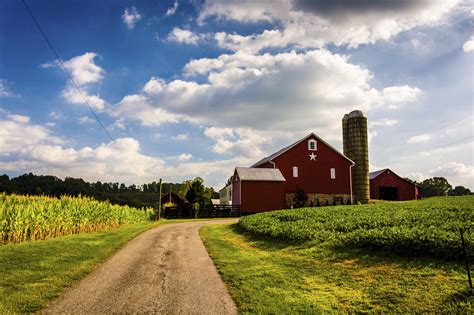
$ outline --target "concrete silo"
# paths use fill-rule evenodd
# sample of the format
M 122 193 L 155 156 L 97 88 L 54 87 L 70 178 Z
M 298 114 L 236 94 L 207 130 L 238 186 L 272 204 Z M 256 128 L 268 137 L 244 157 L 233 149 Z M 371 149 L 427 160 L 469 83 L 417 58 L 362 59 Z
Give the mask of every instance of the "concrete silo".
M 367 119 L 361 110 L 356 110 L 344 116 L 342 120 L 343 130 L 343 154 L 355 162 L 352 172 L 353 193 L 355 197 L 355 201 L 362 203 L 367 203 L 370 197 L 369 174 L 368 145 L 368 138 Z

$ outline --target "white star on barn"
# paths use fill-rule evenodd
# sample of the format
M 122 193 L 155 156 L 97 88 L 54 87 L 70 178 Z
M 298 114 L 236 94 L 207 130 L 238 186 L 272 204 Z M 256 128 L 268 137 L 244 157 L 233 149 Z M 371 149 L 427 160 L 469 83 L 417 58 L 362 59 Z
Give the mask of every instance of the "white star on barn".
M 312 160 L 316 160 L 317 155 L 316 155 L 313 153 L 312 153 L 309 155 L 311 161 Z

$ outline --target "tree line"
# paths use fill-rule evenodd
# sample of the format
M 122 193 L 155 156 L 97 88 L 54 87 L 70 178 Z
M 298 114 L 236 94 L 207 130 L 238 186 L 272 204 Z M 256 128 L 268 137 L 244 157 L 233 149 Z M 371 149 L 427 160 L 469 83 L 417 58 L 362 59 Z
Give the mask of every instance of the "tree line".
M 417 185 L 420 190 L 421 195 L 423 198 L 435 196 L 453 196 L 468 195 L 473 193 L 469 189 L 463 186 L 456 186 L 453 188 L 446 178 L 442 177 L 432 177 L 434 178 L 429 178 L 419 182 L 407 178 L 405 179 Z
M 125 185 L 124 183 L 112 182 L 88 182 L 81 178 L 66 177 L 64 180 L 55 176 L 45 175 L 35 175 L 30 173 L 11 178 L 5 174 L 0 176 L 0 193 L 28 195 L 44 195 L 58 197 L 62 195 L 76 196 L 81 195 L 86 196 L 90 196 L 98 200 L 109 200 L 112 204 L 127 205 L 138 208 L 147 207 L 157 208 L 159 200 L 160 183 L 157 181 L 140 185 Z M 198 177 L 192 180 L 186 180 L 181 183 L 162 183 L 162 196 L 172 192 L 177 194 L 184 200 L 194 203 L 198 203 L 202 205 L 209 204 L 211 198 L 219 198 L 219 194 L 211 187 L 206 187 L 202 178 Z

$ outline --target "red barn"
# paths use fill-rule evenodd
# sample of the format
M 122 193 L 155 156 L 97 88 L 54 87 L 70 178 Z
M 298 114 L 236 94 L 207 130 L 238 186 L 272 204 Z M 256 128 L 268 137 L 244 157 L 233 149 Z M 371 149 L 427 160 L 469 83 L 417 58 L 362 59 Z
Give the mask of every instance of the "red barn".
M 395 200 L 400 201 L 418 199 L 420 198 L 420 193 L 418 187 L 414 184 L 403 178 L 402 178 L 388 168 L 381 170 L 369 173 L 370 183 L 370 199 Z
M 235 169 L 232 190 L 232 204 L 241 206 L 241 212 L 251 213 L 296 207 L 298 196 L 297 191 L 304 192 L 307 198 L 304 202 L 306 206 L 340 203 L 349 203 L 352 199 L 351 168 L 355 163 L 312 132 L 302 139 L 257 162 L 249 168 L 238 167 Z

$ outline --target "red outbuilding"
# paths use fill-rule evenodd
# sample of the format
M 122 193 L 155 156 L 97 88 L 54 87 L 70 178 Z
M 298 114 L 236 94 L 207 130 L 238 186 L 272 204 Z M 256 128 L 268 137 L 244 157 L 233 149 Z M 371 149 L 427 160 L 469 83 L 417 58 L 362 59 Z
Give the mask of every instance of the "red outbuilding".
M 419 199 L 420 195 L 419 188 L 414 184 L 398 175 L 389 169 L 389 168 L 369 173 L 370 183 L 370 199 L 395 200 L 399 201 Z
M 259 161 L 250 167 L 245 168 L 239 167 L 235 168 L 232 189 L 232 205 L 240 205 L 242 213 L 250 213 L 290 208 L 302 203 L 298 199 L 303 191 L 305 196 L 304 205 L 308 206 L 317 205 L 349 203 L 352 199 L 351 168 L 355 163 L 312 132 L 302 139 Z

